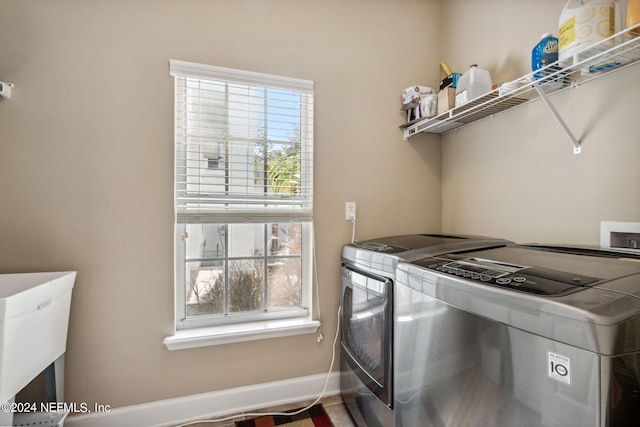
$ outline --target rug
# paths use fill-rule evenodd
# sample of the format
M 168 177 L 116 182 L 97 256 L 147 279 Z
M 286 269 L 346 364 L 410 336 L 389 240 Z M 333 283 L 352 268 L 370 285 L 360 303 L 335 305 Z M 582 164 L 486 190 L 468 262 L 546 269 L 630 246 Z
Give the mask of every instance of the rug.
M 335 427 L 327 414 L 322 404 L 316 404 L 307 410 L 295 415 L 267 415 L 245 420 L 235 422 L 235 427 L 270 427 L 274 426 L 299 427 Z M 303 408 L 299 408 L 285 412 L 294 413 Z

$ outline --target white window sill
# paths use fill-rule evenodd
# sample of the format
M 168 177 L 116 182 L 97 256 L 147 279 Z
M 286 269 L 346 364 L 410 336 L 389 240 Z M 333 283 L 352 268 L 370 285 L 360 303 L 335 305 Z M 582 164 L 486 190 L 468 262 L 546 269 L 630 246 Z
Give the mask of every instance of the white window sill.
M 303 318 L 253 322 L 240 324 L 215 326 L 177 330 L 174 335 L 166 337 L 163 341 L 168 350 L 177 350 L 210 346 L 232 343 L 314 333 L 320 327 L 320 321 Z

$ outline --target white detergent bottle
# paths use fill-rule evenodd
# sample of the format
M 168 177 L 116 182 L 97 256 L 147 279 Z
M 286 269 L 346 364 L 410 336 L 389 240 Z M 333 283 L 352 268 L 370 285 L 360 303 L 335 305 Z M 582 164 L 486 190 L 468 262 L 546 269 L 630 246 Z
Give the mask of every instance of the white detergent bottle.
M 490 75 L 488 71 L 477 67 L 477 64 L 472 64 L 466 73 L 465 73 L 459 78 L 456 89 L 455 106 L 458 107 L 463 105 L 491 91 L 492 87 L 492 83 Z

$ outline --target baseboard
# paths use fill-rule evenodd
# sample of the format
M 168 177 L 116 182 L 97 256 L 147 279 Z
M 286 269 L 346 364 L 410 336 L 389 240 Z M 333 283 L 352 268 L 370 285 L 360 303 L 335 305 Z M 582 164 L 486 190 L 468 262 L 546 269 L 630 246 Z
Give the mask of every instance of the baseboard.
M 202 419 L 213 419 L 269 407 L 298 402 L 314 400 L 321 394 L 328 374 L 314 375 L 217 391 L 110 409 L 109 413 L 105 412 L 70 415 L 64 422 L 65 427 L 168 427 Z M 332 372 L 329 376 L 327 388 L 324 397 L 339 394 L 339 372 Z

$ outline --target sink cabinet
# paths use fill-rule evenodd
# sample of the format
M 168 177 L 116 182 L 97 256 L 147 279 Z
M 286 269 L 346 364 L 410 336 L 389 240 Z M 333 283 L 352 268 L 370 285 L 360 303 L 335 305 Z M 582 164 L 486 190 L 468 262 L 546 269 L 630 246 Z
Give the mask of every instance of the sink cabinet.
M 54 389 L 48 392 L 50 400 L 63 401 L 63 391 L 64 355 L 66 346 L 72 289 L 75 281 L 76 272 L 44 272 L 38 273 L 0 274 L 0 403 L 12 402 L 18 392 L 43 371 L 48 382 Z M 5 420 L 0 419 L 0 425 L 5 425 Z M 0 412 L 0 417 L 8 415 Z

